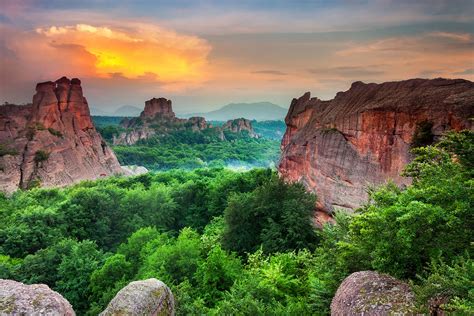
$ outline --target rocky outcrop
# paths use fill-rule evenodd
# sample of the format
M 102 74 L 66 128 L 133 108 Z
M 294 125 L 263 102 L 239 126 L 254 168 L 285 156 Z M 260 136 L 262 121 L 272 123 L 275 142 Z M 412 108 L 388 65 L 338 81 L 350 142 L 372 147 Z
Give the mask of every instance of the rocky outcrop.
M 142 315 L 146 316 L 165 315 L 175 315 L 174 298 L 172 292 L 164 283 L 156 279 L 152 278 L 147 280 L 132 282 L 118 292 L 116 296 L 112 300 L 104 311 L 100 314 L 101 316 L 116 315 Z
M 70 304 L 65 298 L 58 293 L 50 289 L 47 285 L 39 284 L 28 285 L 11 280 L 6 280 L 0 279 L 0 315 L 44 315 L 73 316 L 75 313 Z
M 142 166 L 132 165 L 128 165 L 130 166 L 121 166 L 125 176 L 132 176 L 145 174 L 149 172 L 148 169 Z
M 126 118 L 122 120 L 121 125 L 126 131 L 113 136 L 113 145 L 133 145 L 141 140 L 145 140 L 155 136 L 165 136 L 171 132 L 183 130 L 190 130 L 194 132 L 200 132 L 209 129 L 213 129 L 218 138 L 223 141 L 226 140 L 224 131 L 241 134 L 245 134 L 253 138 L 258 138 L 258 136 L 254 131 L 250 121 L 244 118 L 227 121 L 222 127 L 214 127 L 202 117 L 192 117 L 188 119 L 177 118 L 173 111 L 171 101 L 164 98 L 155 98 L 146 101 L 144 110 L 139 117 L 130 119 Z
M 387 275 L 371 271 L 362 271 L 353 273 L 342 282 L 333 298 L 331 305 L 331 315 L 335 316 L 348 315 L 365 315 L 369 316 L 400 315 L 412 315 L 415 311 L 415 297 L 409 286 L 405 283 Z
M 0 191 L 12 192 L 18 188 L 26 188 L 38 185 L 45 186 L 64 186 L 80 180 L 96 178 L 121 173 L 120 166 L 114 154 L 95 129 L 90 116 L 88 104 L 83 94 L 80 80 L 75 78 L 71 80 L 64 77 L 54 82 L 45 82 L 37 84 L 32 104 L 21 106 L 8 104 L 0 106 Z
M 228 120 L 222 127 L 223 130 L 227 130 L 232 132 L 235 133 L 240 133 L 244 132 L 248 134 L 249 137 L 254 138 L 258 138 L 258 135 L 255 133 L 250 120 L 244 118 L 240 118 L 238 119 Z
M 144 110 L 139 117 L 143 120 L 146 119 L 152 119 L 158 116 L 166 118 L 174 118 L 175 114 L 172 109 L 172 101 L 164 98 L 153 98 L 145 102 L 145 106 Z
M 318 209 L 331 213 L 336 207 L 348 210 L 355 209 L 367 201 L 367 189 L 372 186 L 381 184 L 390 179 L 399 185 L 409 184 L 411 180 L 400 176 L 404 167 L 411 159 L 410 149 L 414 134 L 420 126 L 427 126 L 435 139 L 450 129 L 460 130 L 473 128 L 474 106 L 474 83 L 466 80 L 432 79 L 413 79 L 404 81 L 379 84 L 355 82 L 348 91 L 338 93 L 334 99 L 327 101 L 311 98 L 309 91 L 298 99 L 293 100 L 286 118 L 287 129 L 282 141 L 282 155 L 278 171 L 287 181 L 300 181 L 311 191 L 318 195 Z

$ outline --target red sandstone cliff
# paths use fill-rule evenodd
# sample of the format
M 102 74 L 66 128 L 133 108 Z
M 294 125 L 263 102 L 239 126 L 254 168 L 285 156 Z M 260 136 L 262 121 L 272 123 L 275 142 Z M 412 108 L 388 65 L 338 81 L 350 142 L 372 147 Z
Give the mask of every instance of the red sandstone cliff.
M 96 178 L 122 172 L 119 164 L 114 154 L 102 139 L 100 135 L 95 129 L 90 116 L 88 104 L 83 94 L 80 80 L 75 78 L 71 80 L 63 77 L 55 82 L 46 82 L 37 84 L 32 104 L 21 106 L 8 104 L 0 106 L 0 185 L 0 191 L 12 192 L 18 188 L 26 188 L 34 185 L 51 186 L 60 186 L 70 184 L 80 180 Z
M 379 84 L 365 84 L 361 82 L 355 82 L 348 91 L 338 93 L 334 99 L 327 101 L 311 98 L 309 92 L 298 99 L 293 99 L 286 119 L 287 129 L 282 142 L 282 155 L 279 167 L 280 174 L 289 181 L 300 181 L 310 190 L 318 194 L 318 208 L 330 213 L 336 207 L 350 210 L 361 206 L 367 199 L 367 187 L 384 183 L 389 179 L 400 185 L 407 184 L 411 180 L 399 176 L 404 167 L 411 159 L 410 146 L 415 130 L 420 122 L 427 121 L 433 124 L 431 131 L 437 137 L 447 130 L 473 128 L 474 106 L 474 83 L 466 80 L 432 79 L 434 80 L 414 79 L 404 81 Z

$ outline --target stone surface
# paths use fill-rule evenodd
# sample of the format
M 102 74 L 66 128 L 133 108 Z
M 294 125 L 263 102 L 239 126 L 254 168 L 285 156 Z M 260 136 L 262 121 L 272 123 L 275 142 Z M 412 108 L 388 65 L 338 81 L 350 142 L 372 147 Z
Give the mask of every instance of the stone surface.
M 405 283 L 387 275 L 371 271 L 362 271 L 353 273 L 344 280 L 339 287 L 331 303 L 331 315 L 335 316 L 350 315 L 364 315 L 368 316 L 372 315 L 376 316 L 391 315 L 413 315 L 415 308 L 414 304 L 415 300 L 414 295 L 409 286 Z
M 244 118 L 241 118 L 237 119 L 229 120 L 222 126 L 223 130 L 228 130 L 232 132 L 237 133 L 247 132 L 250 137 L 254 138 L 258 138 L 258 136 L 254 131 L 250 120 Z
M 91 179 L 121 173 L 121 168 L 114 154 L 95 129 L 90 116 L 88 103 L 83 94 L 80 80 L 76 78 L 71 80 L 64 77 L 54 82 L 46 82 L 37 84 L 36 93 L 33 98 L 33 103 L 29 105 L 0 105 L 0 142 L 1 148 L 7 148 L 10 154 L 0 154 L 0 191 L 12 192 L 18 188 L 27 188 L 39 184 L 46 187 L 67 185 L 80 180 Z
M 124 173 L 124 175 L 128 176 L 132 176 L 144 174 L 149 172 L 148 169 L 142 166 L 131 165 L 129 166 L 121 166 L 122 169 Z
M 141 315 L 145 316 L 152 315 L 175 315 L 174 300 L 172 292 L 164 283 L 156 279 L 152 278 L 145 280 L 132 282 L 118 292 L 116 296 L 112 300 L 104 311 L 100 314 L 101 316 L 116 315 Z
M 170 118 L 174 118 L 175 114 L 172 109 L 172 104 L 171 100 L 168 100 L 164 98 L 153 98 L 145 102 L 145 107 L 143 111 L 140 116 L 141 119 L 145 119 L 149 118 L 151 119 L 157 116 Z
M 412 79 L 404 81 L 379 84 L 355 82 L 348 91 L 338 93 L 334 99 L 327 101 L 311 98 L 309 91 L 298 99 L 293 99 L 286 118 L 287 129 L 282 141 L 282 155 L 279 167 L 279 174 L 289 181 L 300 181 L 311 191 L 318 195 L 318 209 L 330 213 L 336 208 L 352 211 L 367 201 L 367 188 L 382 184 L 391 178 L 397 185 L 407 185 L 411 180 L 400 176 L 404 167 L 411 159 L 410 146 L 417 124 L 427 120 L 433 123 L 432 132 L 437 138 L 447 130 L 472 129 L 474 113 L 474 83 L 466 80 L 432 79 Z
M 0 279 L 0 315 L 55 315 L 68 316 L 75 315 L 75 313 L 68 301 L 58 293 L 50 289 L 47 285 L 39 284 L 28 285 L 11 280 Z

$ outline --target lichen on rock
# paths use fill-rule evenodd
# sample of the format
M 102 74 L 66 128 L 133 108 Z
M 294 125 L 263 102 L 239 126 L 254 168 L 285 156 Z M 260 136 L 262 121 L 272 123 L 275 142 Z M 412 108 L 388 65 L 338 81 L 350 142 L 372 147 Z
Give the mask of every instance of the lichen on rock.
M 75 313 L 70 304 L 65 298 L 58 293 L 50 289 L 47 285 L 39 284 L 27 285 L 16 281 L 0 279 L 0 315 L 42 315 L 73 316 Z
M 162 282 L 156 279 L 152 278 L 145 280 L 132 282 L 118 292 L 116 296 L 112 300 L 104 311 L 100 314 L 101 316 L 122 315 L 141 315 L 145 316 L 168 315 L 175 315 L 174 297 L 170 289 Z
M 350 315 L 382 316 L 387 315 L 410 315 L 414 313 L 415 309 L 415 297 L 409 285 L 388 275 L 372 271 L 360 271 L 352 274 L 345 279 L 339 287 L 331 303 L 331 315 L 335 316 Z

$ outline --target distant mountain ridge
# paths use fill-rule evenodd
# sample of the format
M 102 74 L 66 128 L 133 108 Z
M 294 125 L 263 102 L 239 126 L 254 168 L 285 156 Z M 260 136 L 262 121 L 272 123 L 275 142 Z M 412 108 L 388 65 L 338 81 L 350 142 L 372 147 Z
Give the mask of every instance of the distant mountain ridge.
M 187 117 L 200 116 L 204 117 L 208 120 L 223 121 L 231 119 L 242 118 L 261 121 L 264 120 L 281 120 L 285 118 L 288 110 L 270 102 L 258 102 L 254 103 L 230 103 L 217 110 L 203 113 L 195 113 L 179 115 L 182 117 Z

